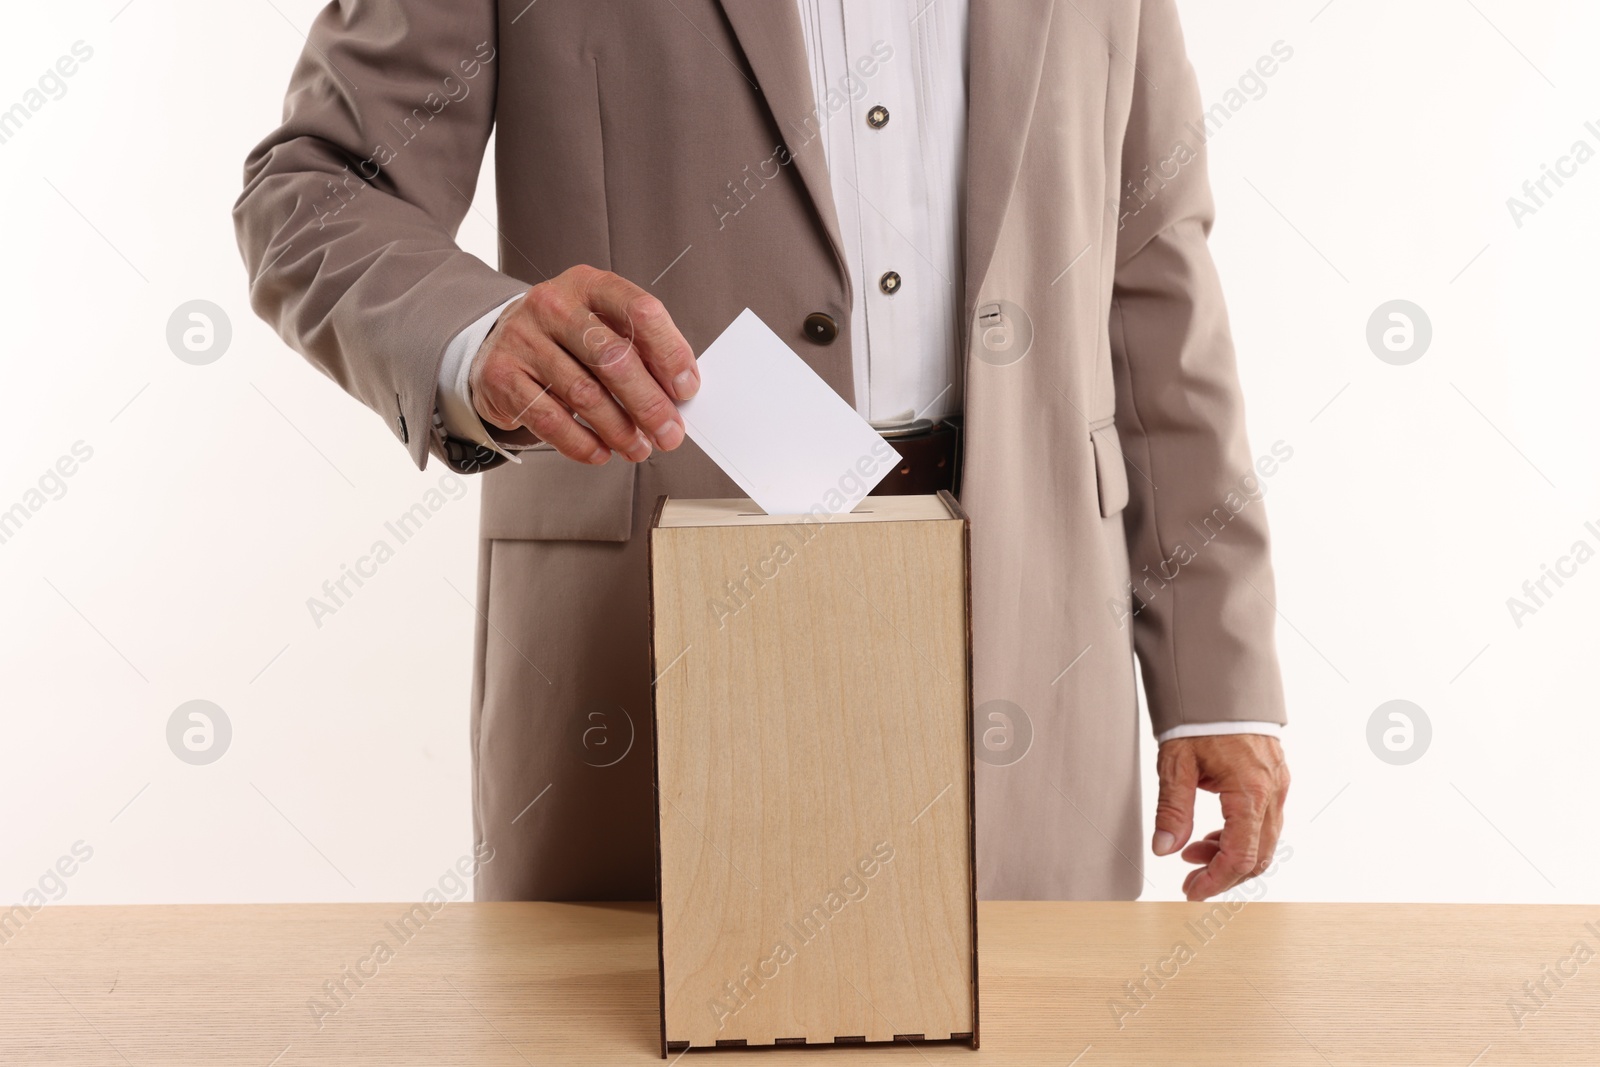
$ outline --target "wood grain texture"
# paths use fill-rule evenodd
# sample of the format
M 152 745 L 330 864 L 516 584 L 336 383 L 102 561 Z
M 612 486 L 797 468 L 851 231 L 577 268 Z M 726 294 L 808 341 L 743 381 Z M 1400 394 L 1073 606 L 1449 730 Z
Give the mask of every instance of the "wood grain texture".
M 903 498 L 840 522 L 802 526 L 736 522 L 739 502 L 667 503 L 652 542 L 656 717 L 665 1019 L 668 1047 L 844 1041 L 892 1042 L 900 1035 L 971 1041 L 975 1020 L 965 527 L 934 497 Z
M 0 948 L 0 1064 L 86 1067 L 284 1067 L 394 1065 L 592 1067 L 660 1063 L 655 905 L 449 904 L 405 945 L 386 932 L 408 904 L 138 907 L 47 906 Z M 786 1064 L 1046 1067 L 1140 1067 L 1171 1063 L 1187 1067 L 1396 1065 L 1451 1067 L 1594 1063 L 1600 1003 L 1600 958 L 1583 963 L 1520 1028 L 1507 1003 L 1567 959 L 1578 941 L 1600 950 L 1600 906 L 1516 906 L 1247 904 L 1203 943 L 1194 933 L 1209 907 L 1193 904 L 981 902 L 983 1048 L 977 1051 L 946 1045 L 685 1054 L 682 1060 L 717 1067 Z M 386 937 L 395 956 L 318 1028 L 306 1003 Z M 1194 957 L 1119 1026 L 1109 1006 L 1183 940 Z

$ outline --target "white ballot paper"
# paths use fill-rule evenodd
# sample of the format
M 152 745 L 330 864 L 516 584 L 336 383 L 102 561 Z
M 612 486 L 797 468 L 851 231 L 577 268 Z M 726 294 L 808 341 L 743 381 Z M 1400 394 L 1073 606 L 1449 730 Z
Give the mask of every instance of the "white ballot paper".
M 767 514 L 780 515 L 850 512 L 902 459 L 888 443 L 752 311 L 746 308 L 700 355 L 701 391 L 679 407 L 689 435 Z

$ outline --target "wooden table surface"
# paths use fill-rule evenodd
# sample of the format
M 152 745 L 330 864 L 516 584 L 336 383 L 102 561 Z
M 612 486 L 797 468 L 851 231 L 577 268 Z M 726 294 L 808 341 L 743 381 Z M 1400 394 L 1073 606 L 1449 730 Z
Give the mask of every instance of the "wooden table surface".
M 1389 1064 L 1488 1067 L 1509 1063 L 1600 1064 L 1600 907 L 1247 904 L 1199 926 L 1207 906 L 1163 903 L 987 903 L 980 906 L 981 1050 L 938 1045 L 691 1052 L 685 1055 L 716 1067 L 747 1063 L 1098 1065 Z M 112 1065 L 591 1064 L 660 1063 L 655 917 L 652 905 L 453 904 L 403 939 L 396 933 L 407 904 L 124 907 L 45 906 L 0 946 L 0 1063 Z M 349 966 L 369 975 L 336 1010 L 324 989 Z M 1125 983 L 1144 983 L 1137 999 Z

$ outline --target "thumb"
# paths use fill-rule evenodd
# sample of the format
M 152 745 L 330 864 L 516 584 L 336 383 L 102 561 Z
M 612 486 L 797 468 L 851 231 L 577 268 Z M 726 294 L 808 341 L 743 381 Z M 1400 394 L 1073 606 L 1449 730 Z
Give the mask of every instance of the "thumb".
M 1158 752 L 1157 767 L 1159 786 L 1152 851 L 1160 857 L 1178 851 L 1188 840 L 1192 831 L 1194 801 L 1199 778 L 1199 765 L 1192 745 L 1182 739 L 1161 744 Z

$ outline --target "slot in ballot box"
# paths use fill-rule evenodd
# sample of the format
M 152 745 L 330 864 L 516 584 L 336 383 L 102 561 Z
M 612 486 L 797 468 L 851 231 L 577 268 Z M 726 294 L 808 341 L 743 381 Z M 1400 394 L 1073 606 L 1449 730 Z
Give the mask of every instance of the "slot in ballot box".
M 968 521 L 950 493 L 933 496 L 868 497 L 852 512 L 835 516 L 768 516 L 747 500 L 660 500 L 650 531 L 651 640 L 653 653 L 662 1054 L 703 1047 L 950 1041 L 977 1046 L 977 960 L 973 812 Z

